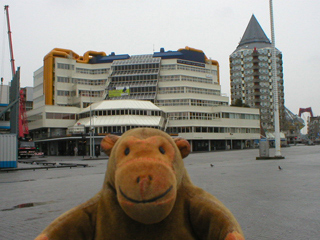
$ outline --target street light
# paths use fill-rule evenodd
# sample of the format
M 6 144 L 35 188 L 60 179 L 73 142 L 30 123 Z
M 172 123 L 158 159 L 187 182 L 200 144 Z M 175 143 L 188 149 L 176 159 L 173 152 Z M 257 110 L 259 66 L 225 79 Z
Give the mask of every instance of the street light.
M 93 155 L 92 146 L 94 142 L 93 135 L 93 130 L 91 118 L 92 118 L 92 107 L 91 109 L 92 101 L 91 99 L 92 91 L 90 87 L 90 119 L 89 134 L 90 141 L 89 146 L 89 151 L 90 159 L 94 158 L 93 157 Z
M 233 145 L 232 140 L 233 133 L 230 133 L 231 145 L 231 151 L 233 149 Z
M 92 143 L 90 147 L 91 147 L 91 154 L 90 158 L 93 158 L 95 154 L 95 141 L 94 137 L 95 135 L 95 131 L 94 118 L 96 118 L 96 117 L 94 114 L 92 117 L 92 124 L 91 128 L 92 136 Z

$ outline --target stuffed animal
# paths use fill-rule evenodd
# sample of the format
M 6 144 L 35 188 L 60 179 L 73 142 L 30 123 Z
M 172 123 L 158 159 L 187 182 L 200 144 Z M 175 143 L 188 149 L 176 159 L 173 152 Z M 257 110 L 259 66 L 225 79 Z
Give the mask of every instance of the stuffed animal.
M 35 240 L 90 239 L 100 240 L 105 239 L 119 240 L 124 239 L 145 240 L 164 239 L 162 240 L 177 239 L 244 240 L 242 230 L 231 212 L 218 200 L 212 195 L 193 185 L 186 170 L 182 159 L 188 156 L 190 149 L 189 142 L 181 138 L 172 139 L 169 135 L 159 130 L 150 128 L 137 128 L 128 131 L 121 136 L 108 135 L 101 141 L 101 147 L 109 157 L 105 179 L 101 191 L 88 201 L 66 212 L 55 220 L 38 236 Z

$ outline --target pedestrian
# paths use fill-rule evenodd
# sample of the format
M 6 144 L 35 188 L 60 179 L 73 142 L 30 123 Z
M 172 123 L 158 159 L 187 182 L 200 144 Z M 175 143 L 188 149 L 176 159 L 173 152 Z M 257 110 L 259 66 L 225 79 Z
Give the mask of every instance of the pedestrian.
M 95 154 L 96 158 L 98 158 L 100 154 L 100 151 L 99 146 L 96 146 L 95 149 Z
M 74 155 L 77 156 L 78 154 L 78 149 L 75 145 L 74 150 Z

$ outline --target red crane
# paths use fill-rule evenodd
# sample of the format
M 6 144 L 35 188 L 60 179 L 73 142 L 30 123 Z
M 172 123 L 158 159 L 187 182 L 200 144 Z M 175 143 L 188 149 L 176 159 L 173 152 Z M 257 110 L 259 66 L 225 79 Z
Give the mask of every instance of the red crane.
M 29 132 L 26 113 L 26 106 L 25 95 L 24 90 L 20 89 L 19 95 L 19 110 L 18 129 L 19 127 L 18 140 L 19 145 L 18 148 L 18 155 L 20 158 L 27 157 L 31 157 L 35 155 L 35 144 L 29 137 Z M 11 61 L 12 75 L 13 79 L 16 73 L 15 64 L 15 62 L 13 52 L 13 48 L 11 32 L 8 6 L 7 4 L 4 8 L 6 12 L 7 20 L 8 32 L 9 42 Z M 18 82 L 19 86 L 20 87 L 20 82 L 19 84 Z
M 28 134 L 29 136 L 29 131 L 28 126 L 26 112 L 26 106 L 25 95 L 23 90 L 20 90 L 19 103 L 19 137 L 21 138 L 25 138 Z M 13 51 L 12 37 L 10 24 L 9 11 L 9 7 L 7 4 L 4 8 L 6 13 L 7 19 L 8 36 L 9 40 L 10 56 L 11 57 L 10 62 L 11 60 L 12 77 L 14 77 L 15 73 L 16 73 L 14 56 Z
M 20 92 L 19 113 L 19 137 L 23 138 L 28 135 L 29 135 L 29 131 L 27 119 L 26 111 L 25 94 L 23 90 L 21 88 Z

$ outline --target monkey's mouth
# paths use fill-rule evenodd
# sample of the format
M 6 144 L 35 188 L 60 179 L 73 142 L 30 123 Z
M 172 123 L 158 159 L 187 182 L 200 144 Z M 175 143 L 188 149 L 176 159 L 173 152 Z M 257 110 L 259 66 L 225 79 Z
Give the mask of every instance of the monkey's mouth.
M 133 199 L 129 197 L 122 191 L 120 187 L 119 188 L 121 195 L 127 200 L 133 203 L 139 204 L 142 203 L 151 203 L 157 201 L 159 199 L 163 198 L 165 196 L 172 190 L 173 186 L 171 185 L 165 192 L 153 198 L 146 200 L 141 200 L 141 201 Z

